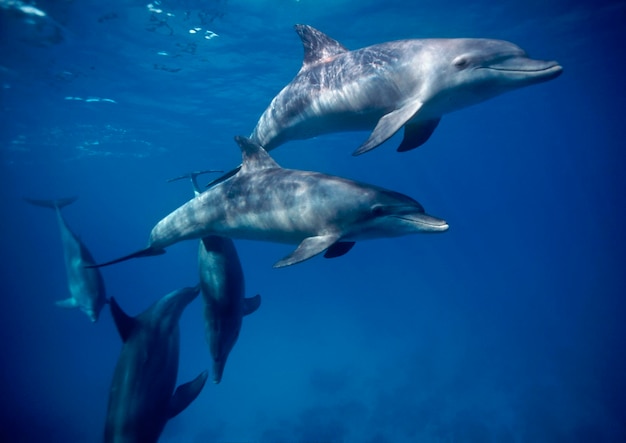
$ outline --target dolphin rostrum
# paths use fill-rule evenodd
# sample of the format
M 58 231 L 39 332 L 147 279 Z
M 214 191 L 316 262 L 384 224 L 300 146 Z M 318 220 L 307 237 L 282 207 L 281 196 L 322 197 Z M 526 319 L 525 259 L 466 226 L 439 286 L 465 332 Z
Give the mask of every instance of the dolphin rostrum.
M 269 151 L 290 140 L 311 138 L 322 134 L 341 131 L 372 130 L 370 136 L 353 154 L 358 155 L 375 148 L 387 140 L 404 126 L 404 137 L 397 151 L 407 151 L 420 146 L 428 140 L 443 115 L 486 100 L 508 91 L 550 80 L 560 75 L 563 69 L 557 62 L 530 59 L 521 48 L 509 42 L 499 40 L 458 38 L 452 39 L 413 39 L 387 42 L 352 51 L 318 30 L 306 25 L 296 25 L 295 29 L 304 44 L 304 59 L 302 67 L 295 77 L 272 101 L 260 118 L 250 138 Z
M 151 232 L 148 247 L 126 256 L 95 266 L 104 266 L 134 258 L 165 253 L 165 248 L 180 241 L 212 235 L 241 239 L 266 241 L 299 245 L 294 251 L 273 266 L 282 267 L 298 263 L 326 251 L 325 257 L 336 257 L 349 251 L 356 241 L 375 238 L 400 236 L 414 233 L 443 232 L 449 228 L 445 221 L 426 214 L 423 207 L 415 200 L 405 195 L 378 187 L 316 172 L 285 169 L 280 167 L 261 146 L 244 137 L 239 136 L 234 138 L 241 148 L 243 160 L 241 169 L 231 177 L 209 189 L 175 210 L 156 224 Z
M 59 200 L 39 200 L 24 198 L 28 203 L 38 206 L 54 209 L 56 213 L 62 240 L 67 278 L 70 297 L 64 300 L 57 301 L 55 305 L 66 308 L 77 308 L 84 312 L 92 322 L 96 322 L 103 307 L 107 302 L 104 282 L 99 270 L 90 268 L 95 262 L 89 251 L 76 235 L 70 230 L 61 213 L 62 208 L 76 201 L 77 197 L 58 199 Z
M 245 286 L 243 270 L 234 243 L 230 238 L 210 235 L 201 239 L 198 254 L 198 268 L 201 288 L 204 304 L 204 314 L 206 338 L 213 361 L 213 382 L 217 384 L 221 381 L 226 361 L 238 338 L 242 325 L 243 316 L 247 315 L 257 310 L 261 301 L 260 294 L 250 298 L 245 298 Z M 205 172 L 218 172 L 216 171 L 197 171 L 169 180 L 167 182 L 183 178 L 190 178 L 196 197 L 202 193 L 197 181 L 197 176 Z
M 151 443 L 157 441 L 168 420 L 181 412 L 198 396 L 204 385 L 209 374 L 206 370 L 193 380 L 178 387 L 174 393 L 179 363 L 179 319 L 186 306 L 198 296 L 200 290 L 197 286 L 192 288 L 184 288 L 167 294 L 138 316 L 134 317 L 126 315 L 112 297 L 110 304 L 112 314 L 119 333 L 124 343 L 114 373 L 110 390 L 104 435 L 105 443 L 128 443 L 133 442 Z

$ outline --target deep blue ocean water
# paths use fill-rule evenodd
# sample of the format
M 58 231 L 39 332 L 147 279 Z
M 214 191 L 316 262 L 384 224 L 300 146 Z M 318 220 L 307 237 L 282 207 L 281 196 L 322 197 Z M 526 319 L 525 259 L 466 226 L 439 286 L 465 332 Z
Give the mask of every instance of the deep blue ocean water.
M 560 61 L 565 72 L 555 80 L 519 90 L 444 117 L 432 139 L 418 150 L 398 154 L 399 135 L 372 152 L 355 158 L 350 155 L 368 133 L 338 133 L 286 144 L 271 153 L 283 167 L 328 172 L 409 194 L 451 225 L 448 233 L 360 242 L 348 255 L 331 260 L 318 257 L 286 269 L 271 269 L 293 246 L 256 242 L 236 241 L 246 276 L 247 295 L 262 294 L 260 310 L 245 318 L 240 338 L 229 358 L 221 385 L 208 384 L 193 405 L 167 424 L 161 442 L 365 442 L 626 442 L 626 273 L 625 82 L 626 2 L 536 1 L 257 0 L 41 1 L 34 3 L 0 0 L 0 162 L 2 287 L 0 301 L 0 440 L 4 442 L 94 442 L 102 440 L 109 386 L 121 343 L 107 306 L 95 325 L 80 312 L 56 308 L 54 301 L 68 297 L 58 227 L 53 212 L 25 204 L 22 197 L 55 198 L 78 195 L 79 200 L 64 210 L 65 219 L 100 262 L 143 248 L 153 224 L 192 196 L 188 182 L 166 183 L 167 179 L 191 170 L 211 168 L 228 170 L 241 161 L 233 136 L 249 134 L 271 99 L 299 71 L 303 50 L 292 26 L 298 22 L 313 25 L 352 49 L 395 39 L 438 37 L 485 37 L 513 41 L 535 58 Z M 103 269 L 107 290 L 131 316 L 139 313 L 167 292 L 197 283 L 195 240 L 172 246 L 164 256 L 131 261 Z M 181 320 L 180 384 L 210 367 L 199 298 L 188 307 Z

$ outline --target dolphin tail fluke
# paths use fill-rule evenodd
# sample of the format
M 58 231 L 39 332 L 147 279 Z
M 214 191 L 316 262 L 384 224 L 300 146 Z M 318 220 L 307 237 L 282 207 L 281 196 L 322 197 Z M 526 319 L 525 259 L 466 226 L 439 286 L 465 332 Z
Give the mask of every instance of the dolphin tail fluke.
M 208 376 L 208 371 L 205 370 L 197 376 L 194 380 L 178 386 L 170 402 L 169 413 L 169 418 L 175 417 L 177 415 L 189 406 L 198 396 L 206 383 Z
M 191 180 L 194 191 L 196 195 L 199 195 L 202 191 L 198 185 L 197 180 L 197 176 L 207 173 L 213 173 L 224 172 L 221 170 L 202 170 L 200 171 L 193 171 L 171 179 L 166 180 L 168 183 L 179 180 L 187 178 Z
M 36 206 L 45 207 L 53 209 L 60 209 L 75 202 L 79 198 L 76 196 L 74 197 L 60 199 L 46 200 L 31 199 L 24 197 L 24 200 L 29 203 Z
M 223 170 L 202 170 L 200 171 L 193 171 L 174 178 L 168 179 L 167 182 L 171 182 L 187 178 L 192 179 L 202 174 L 209 173 L 214 173 L 223 172 Z
M 158 249 L 149 247 L 128 255 L 106 262 L 98 264 L 90 265 L 86 266 L 86 268 L 98 268 L 107 266 L 118 263 L 135 258 L 154 256 L 164 254 L 166 251 L 163 249 Z
M 205 187 L 208 188 L 216 185 L 230 178 L 236 174 L 241 169 L 241 165 L 231 170 L 214 180 L 208 183 Z

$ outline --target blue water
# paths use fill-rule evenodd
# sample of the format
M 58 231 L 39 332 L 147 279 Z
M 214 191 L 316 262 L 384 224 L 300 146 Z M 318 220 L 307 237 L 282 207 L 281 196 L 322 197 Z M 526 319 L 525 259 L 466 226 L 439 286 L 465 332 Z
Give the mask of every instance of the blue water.
M 565 71 L 558 79 L 512 92 L 445 117 L 427 145 L 405 154 L 395 153 L 399 136 L 360 158 L 350 155 L 368 133 L 340 133 L 286 144 L 271 154 L 284 167 L 321 171 L 371 183 L 410 195 L 451 225 L 448 233 L 361 242 L 347 255 L 330 261 L 319 256 L 290 268 L 272 270 L 272 264 L 291 251 L 292 246 L 242 241 L 236 242 L 246 276 L 247 295 L 262 294 L 260 310 L 245 318 L 240 338 L 229 358 L 221 385 L 208 384 L 193 405 L 166 424 L 162 442 L 368 442 L 626 442 L 626 244 L 625 109 L 626 3 L 553 0 L 496 2 L 363 0 L 165 1 L 147 6 L 148 1 L 38 1 L 35 6 L 46 16 L 18 11 L 16 1 L 0 0 L 0 160 L 2 293 L 0 300 L 0 440 L 8 442 L 101 442 L 110 381 L 122 345 L 107 307 L 94 325 L 81 312 L 59 309 L 53 301 L 68 297 L 58 227 L 51 211 L 27 205 L 21 198 L 81 197 L 63 213 L 99 262 L 143 248 L 153 224 L 192 196 L 188 182 L 166 183 L 166 179 L 205 167 L 229 170 L 241 160 L 233 135 L 248 135 L 270 100 L 299 70 L 303 50 L 292 25 L 306 22 L 353 49 L 395 39 L 437 37 L 486 37 L 514 41 L 535 58 L 559 60 Z M 127 262 L 103 269 L 107 290 L 131 316 L 139 313 L 167 292 L 197 283 L 195 240 L 171 246 L 166 255 Z M 181 317 L 180 384 L 211 365 L 198 298 Z

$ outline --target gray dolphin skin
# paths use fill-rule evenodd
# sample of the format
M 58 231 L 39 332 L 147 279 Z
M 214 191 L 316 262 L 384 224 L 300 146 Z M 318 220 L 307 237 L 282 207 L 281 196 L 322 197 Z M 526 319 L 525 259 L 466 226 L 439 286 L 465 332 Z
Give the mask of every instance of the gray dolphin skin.
M 36 206 L 54 209 L 56 213 L 61 234 L 69 293 L 71 297 L 56 302 L 56 306 L 67 308 L 77 308 L 84 312 L 93 323 L 97 321 L 101 310 L 107 302 L 103 278 L 97 269 L 90 268 L 95 262 L 89 251 L 76 235 L 70 230 L 61 213 L 62 208 L 76 201 L 77 197 L 52 200 L 39 200 L 24 198 L 27 202 Z
M 299 245 L 297 249 L 273 265 L 279 268 L 295 264 L 326 251 L 325 257 L 335 257 L 347 253 L 356 241 L 375 238 L 392 237 L 416 233 L 443 232 L 449 228 L 445 221 L 426 214 L 423 207 L 415 200 L 405 195 L 378 187 L 316 172 L 282 169 L 261 146 L 240 135 L 235 139 L 241 148 L 243 160 L 241 169 L 231 177 L 209 189 L 180 207 L 158 222 L 151 231 L 148 247 L 129 255 L 95 266 L 104 266 L 134 258 L 162 254 L 168 246 L 184 240 L 214 235 L 232 238 L 266 241 Z
M 296 77 L 275 97 L 260 118 L 250 138 L 269 151 L 290 140 L 311 138 L 322 134 L 341 131 L 372 130 L 370 136 L 353 154 L 358 155 L 375 148 L 387 140 L 404 126 L 404 137 L 397 151 L 407 151 L 420 146 L 428 140 L 443 115 L 481 102 L 506 92 L 553 79 L 561 74 L 562 68 L 557 62 L 530 59 L 521 48 L 507 41 L 484 39 L 416 39 L 387 42 L 352 51 L 318 30 L 306 25 L 296 25 L 295 29 L 304 44 L 304 62 Z
M 224 369 L 227 359 L 237 340 L 242 326 L 243 317 L 256 311 L 260 305 L 262 299 L 258 294 L 253 297 L 245 298 L 245 286 L 243 272 L 237 252 L 232 240 L 226 237 L 208 236 L 201 239 L 198 257 L 199 272 L 204 305 L 204 313 L 206 338 L 213 361 L 212 381 L 218 384 L 222 378 Z
M 178 371 L 180 334 L 179 329 L 179 319 L 186 306 L 199 295 L 199 286 L 173 291 L 160 299 L 145 311 L 136 317 L 126 315 L 112 297 L 110 305 L 113 317 L 119 333 L 123 341 L 123 346 L 114 373 L 109 395 L 104 437 L 105 443 L 149 443 L 157 441 L 168 420 L 183 411 L 200 393 L 208 377 L 208 372 L 204 371 L 193 380 L 180 386 L 174 391 Z
M 204 314 L 206 338 L 213 361 L 212 381 L 220 384 L 227 359 L 237 340 L 241 329 L 243 316 L 250 314 L 258 309 L 261 301 L 260 294 L 250 298 L 245 298 L 245 283 L 243 271 L 235 245 L 230 238 L 216 236 L 208 236 L 201 239 L 198 254 L 198 266 L 201 290 L 204 303 Z M 192 172 L 167 181 L 169 182 L 184 178 L 190 178 L 196 197 L 202 193 L 197 181 L 197 176 L 207 172 L 222 172 L 209 170 Z

